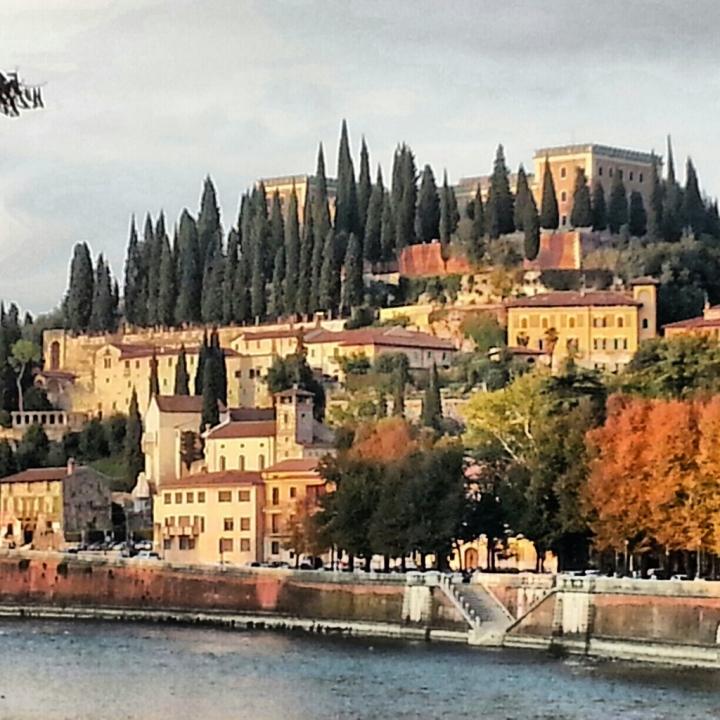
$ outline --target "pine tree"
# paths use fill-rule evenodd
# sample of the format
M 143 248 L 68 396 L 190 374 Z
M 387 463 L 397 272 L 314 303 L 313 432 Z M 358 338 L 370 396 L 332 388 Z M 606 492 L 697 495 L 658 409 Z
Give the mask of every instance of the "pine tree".
M 531 192 L 527 197 L 525 209 L 526 214 L 523 220 L 524 234 L 524 253 L 527 260 L 532 261 L 536 259 L 540 248 L 540 219 L 534 197 Z
M 177 301 L 177 291 L 175 281 L 175 265 L 172 252 L 168 238 L 166 234 L 163 239 L 160 267 L 160 276 L 158 302 L 158 312 L 157 321 L 159 325 L 168 328 L 172 327 L 174 323 L 174 318 Z
M 364 259 L 371 263 L 378 263 L 382 258 L 382 249 L 381 242 L 384 189 L 381 167 L 378 165 L 377 179 L 370 196 L 366 218 L 363 253 Z
M 306 198 L 301 239 L 298 287 L 295 310 L 298 314 L 306 316 L 315 312 L 318 307 L 318 290 L 322 259 L 322 244 L 317 242 L 317 236 L 315 232 L 314 213 L 317 209 L 317 205 L 313 206 L 309 193 Z
M 149 398 L 160 394 L 158 370 L 158 360 L 154 350 L 150 362 L 149 387 Z
M 345 313 L 349 314 L 353 308 L 362 305 L 364 297 L 363 268 L 363 261 L 361 244 L 356 234 L 352 234 L 349 241 L 345 258 L 345 274 L 343 288 L 343 305 Z
M 339 290 L 338 285 L 339 273 L 336 266 L 335 247 L 335 238 L 334 231 L 329 231 L 325 241 L 322 257 L 322 262 L 319 286 L 318 291 L 318 303 L 319 309 L 332 314 L 336 312 L 339 302 Z
M 134 215 L 131 220 L 130 234 L 126 258 L 124 288 L 124 312 L 126 320 L 130 325 L 139 325 L 138 319 L 140 310 L 139 306 L 141 301 L 143 277 L 142 262 Z
M 414 244 L 416 240 L 414 231 L 417 200 L 417 175 L 414 156 L 411 150 L 407 145 L 403 144 L 396 150 L 393 169 L 392 202 L 392 207 L 395 224 L 395 250 L 397 254 L 408 245 Z
M 528 197 L 531 193 L 528 182 L 526 172 L 522 164 L 518 168 L 516 187 L 514 211 L 514 222 L 516 230 L 520 231 L 524 230 L 523 224 L 527 209 Z
M 642 196 L 638 191 L 632 191 L 630 198 L 629 216 L 628 225 L 628 230 L 631 236 L 640 238 L 645 236 L 647 232 L 647 217 Z
M 139 473 L 144 470 L 145 460 L 142 448 L 142 437 L 143 429 L 142 420 L 139 412 L 137 394 L 133 387 L 128 413 L 124 446 L 124 464 L 126 488 L 130 489 L 135 485 Z
M 682 199 L 679 185 L 676 180 L 672 147 L 670 135 L 668 137 L 668 167 L 667 176 L 665 184 L 664 201 L 662 215 L 662 231 L 663 239 L 667 242 L 678 242 L 682 236 Z
M 95 275 L 94 292 L 91 315 L 89 323 L 89 331 L 96 333 L 113 332 L 115 323 L 115 315 L 111 276 L 102 254 L 97 259 Z
M 429 382 L 425 392 L 422 408 L 421 424 L 426 427 L 430 427 L 438 431 L 441 429 L 442 419 L 443 416 L 438 373 L 436 364 L 434 362 L 429 377 Z
M 189 375 L 187 365 L 186 353 L 184 345 L 181 345 L 180 351 L 178 356 L 175 374 L 174 395 L 189 395 Z
M 590 191 L 585 173 L 583 169 L 578 167 L 576 171 L 575 183 L 573 197 L 573 204 L 570 221 L 572 226 L 576 228 L 590 227 L 592 224 L 592 211 Z
M 347 127 L 347 123 L 344 119 L 342 123 L 338 157 L 337 184 L 337 192 L 335 218 L 335 227 L 336 233 L 344 232 L 348 234 L 359 231 L 359 213 L 357 189 L 353 164 L 350 150 Z
M 295 186 L 293 183 L 288 209 L 287 222 L 285 228 L 285 250 L 286 270 L 284 304 L 282 314 L 292 316 L 296 311 L 299 282 L 301 247 L 298 214 L 298 201 Z
M 599 180 L 596 180 L 593 186 L 592 205 L 592 227 L 593 231 L 600 232 L 606 229 L 607 225 L 607 212 L 604 189 Z
M 416 236 L 420 243 L 429 243 L 441 236 L 440 225 L 440 216 L 441 212 L 440 199 L 434 176 L 430 165 L 425 165 L 422 174 L 417 201 L 416 222 Z M 443 201 L 448 202 L 447 194 L 443 192 Z M 447 178 L 445 174 L 445 184 L 443 188 L 445 190 L 447 186 Z M 449 242 L 449 236 L 445 239 Z
M 655 239 L 659 239 L 661 235 L 662 224 L 663 196 L 663 188 L 660 180 L 658 166 L 658 160 L 653 152 L 651 166 L 649 200 L 647 229 L 648 227 L 648 235 Z
M 612 180 L 607 216 L 609 230 L 613 234 L 619 233 L 621 227 L 628 223 L 628 211 L 627 192 L 621 177 L 620 172 L 616 172 Z
M 286 273 L 285 258 L 285 249 L 282 243 L 278 249 L 276 254 L 272 284 L 271 313 L 274 318 L 280 318 L 285 310 L 285 277 Z
M 542 200 L 540 215 L 540 224 L 543 229 L 556 230 L 559 226 L 559 211 L 553 176 L 550 167 L 549 160 L 546 156 L 543 175 Z
M 230 325 L 236 321 L 236 311 L 235 280 L 237 272 L 238 260 L 239 238 L 236 230 L 232 228 L 228 236 L 227 248 L 227 252 L 224 263 L 222 287 L 223 301 L 223 325 Z
M 202 269 L 198 239 L 197 227 L 195 221 L 187 210 L 183 210 L 180 220 L 178 239 L 179 249 L 179 255 L 178 270 L 180 279 L 178 285 L 179 290 L 176 312 L 176 321 L 177 325 L 198 323 L 201 318 L 201 301 Z
M 204 369 L 210 354 L 210 346 L 207 331 L 203 332 L 203 340 L 198 353 L 198 363 L 194 383 L 194 395 L 198 396 L 203 394 L 204 373 Z
M 491 239 L 496 239 L 503 235 L 509 234 L 515 231 L 514 220 L 514 199 L 510 190 L 509 181 L 509 172 L 505 162 L 503 145 L 498 145 L 485 210 L 485 221 L 486 229 Z
M 385 190 L 383 200 L 383 207 L 381 231 L 381 255 L 384 262 L 392 259 L 396 245 L 396 224 L 393 210 L 391 197 L 389 193 Z
M 359 231 L 361 240 L 364 240 L 366 230 L 367 218 L 370 200 L 373 188 L 370 173 L 369 154 L 364 136 L 362 139 L 360 157 L 360 171 L 358 181 L 358 187 Z
M 683 195 L 683 208 L 684 224 L 691 229 L 696 238 L 699 238 L 704 230 L 705 222 L 705 205 L 701 196 L 699 186 L 698 177 L 691 158 L 688 157 L 686 168 L 686 184 L 685 191 Z
M 75 244 L 71 265 L 69 284 L 64 303 L 65 327 L 74 334 L 81 334 L 87 331 L 92 311 L 94 292 L 94 276 L 92 262 L 88 246 L 84 243 Z

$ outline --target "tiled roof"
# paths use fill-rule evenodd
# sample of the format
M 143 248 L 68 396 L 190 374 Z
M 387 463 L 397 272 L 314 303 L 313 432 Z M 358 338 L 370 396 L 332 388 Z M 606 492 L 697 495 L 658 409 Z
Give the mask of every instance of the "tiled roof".
M 156 395 L 155 399 L 161 412 L 170 413 L 201 413 L 203 400 L 202 396 L 183 395 Z M 221 411 L 225 411 L 225 406 L 218 400 L 218 404 Z
M 434 349 L 452 351 L 456 349 L 451 341 L 443 339 L 421 332 L 407 330 L 398 326 L 383 328 L 361 328 L 354 330 L 345 330 L 337 332 L 321 331 L 309 334 L 305 338 L 305 344 L 328 343 L 338 343 L 344 346 L 361 345 L 371 345 L 393 347 L 403 347 L 423 349 Z
M 44 378 L 49 379 L 54 379 L 67 380 L 71 381 L 76 379 L 77 375 L 69 371 L 57 370 L 48 369 L 50 370 L 43 370 L 38 372 L 37 375 Z
M 298 338 L 302 335 L 302 329 L 298 328 L 284 328 L 284 329 L 249 331 L 240 335 L 237 339 L 247 340 L 247 341 L 271 339 Z
M 227 470 L 222 472 L 206 473 L 198 473 L 191 475 L 163 481 L 160 486 L 159 492 L 176 489 L 211 487 L 228 487 L 262 485 L 263 481 L 259 472 L 254 472 L 235 470 Z
M 665 329 L 698 329 L 707 328 L 709 329 L 720 328 L 720 318 L 714 318 L 696 317 L 685 320 L 667 324 L 662 326 Z
M 230 408 L 228 412 L 230 420 L 237 422 L 255 422 L 270 421 L 274 420 L 276 416 L 275 409 L 271 408 L 239 407 L 241 408 Z
M 206 437 L 213 440 L 264 437 L 271 437 L 275 435 L 276 431 L 276 427 L 274 419 L 269 421 L 247 422 L 229 422 L 219 425 L 212 429 L 207 433 Z
M 297 458 L 283 460 L 265 469 L 263 474 L 274 473 L 309 473 L 313 472 L 317 469 L 319 462 L 319 458 Z
M 66 466 L 61 467 L 30 469 L 0 479 L 0 483 L 36 482 L 49 481 L 56 481 L 64 479 L 68 476 L 68 471 Z
M 522 298 L 514 298 L 506 301 L 506 307 L 511 308 L 542 308 L 565 307 L 578 307 L 637 306 L 642 304 L 629 296 L 619 292 L 609 291 L 555 291 Z

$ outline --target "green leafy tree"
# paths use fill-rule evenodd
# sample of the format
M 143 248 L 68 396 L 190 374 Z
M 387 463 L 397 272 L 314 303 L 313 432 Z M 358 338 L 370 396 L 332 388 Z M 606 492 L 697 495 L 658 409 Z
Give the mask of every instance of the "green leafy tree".
M 290 316 L 297 312 L 297 304 L 300 273 L 301 253 L 300 227 L 298 217 L 298 201 L 295 186 L 293 182 L 288 208 L 287 222 L 285 228 L 285 249 L 286 273 L 283 313 Z M 306 255 L 303 271 L 308 272 Z
M 69 284 L 64 302 L 66 328 L 75 334 L 81 334 L 87 331 L 92 311 L 94 291 L 94 276 L 90 252 L 86 243 L 79 243 L 75 246 L 71 266 Z
M 23 470 L 33 468 L 40 468 L 46 466 L 50 449 L 50 443 L 46 433 L 42 426 L 38 424 L 34 424 L 27 430 L 18 444 L 16 454 L 16 458 L 18 470 Z
M 499 145 L 497 149 L 490 184 L 485 212 L 485 228 L 491 239 L 496 239 L 503 235 L 512 233 L 515 229 L 514 220 L 514 199 L 511 192 L 509 182 L 509 171 L 506 164 L 503 145 Z
M 271 253 L 273 258 L 273 268 L 278 249 L 285 244 L 285 223 L 283 218 L 282 207 L 279 191 L 275 190 L 272 197 L 271 203 L 270 220 L 270 230 L 269 253 Z
M 436 365 L 434 362 L 430 373 L 429 382 L 425 392 L 424 402 L 423 400 L 421 421 L 424 426 L 433 428 L 438 431 L 441 429 L 442 417 L 443 417 L 440 390 L 440 384 Z
M 4 439 L 0 441 L 0 479 L 17 473 L 17 463 L 14 451 L 8 440 Z
M 477 239 L 478 243 L 486 234 L 485 214 L 480 186 L 478 186 L 472 206 L 473 235 Z
M 209 175 L 204 180 L 200 211 L 198 215 L 197 227 L 199 251 L 202 269 L 201 277 L 206 278 L 206 266 L 210 263 L 214 263 L 221 251 L 223 234 L 215 187 Z M 204 293 L 213 289 L 202 288 Z M 203 300 L 206 305 L 207 300 Z
M 648 235 L 657 240 L 661 237 L 662 223 L 663 199 L 663 187 L 659 177 L 658 160 L 653 152 L 651 166 L 649 200 L 647 225 L 648 231 Z
M 381 242 L 384 198 L 385 193 L 381 168 L 378 166 L 376 182 L 373 186 L 369 200 L 364 231 L 364 247 L 363 254 L 366 261 L 373 263 L 378 263 L 382 258 L 382 247 Z
M 540 220 L 534 198 L 531 194 L 528 198 L 526 204 L 526 216 L 523 223 L 524 231 L 524 253 L 526 258 L 531 261 L 536 259 L 540 248 Z
M 352 308 L 362 305 L 364 294 L 363 271 L 363 266 L 362 249 L 358 237 L 354 234 L 352 234 L 349 241 L 344 263 L 345 273 L 345 277 L 343 287 L 343 305 L 346 312 L 350 312 Z
M 144 271 L 143 279 L 142 300 L 143 307 L 142 318 L 143 326 L 154 326 L 157 307 L 159 267 L 159 248 L 155 239 L 155 232 L 151 215 L 147 213 L 144 227 L 143 242 L 141 247 Z
M 630 198 L 628 229 L 631 236 L 636 237 L 644 237 L 647 232 L 647 217 L 642 196 L 638 191 L 632 191 Z
M 319 246 L 322 251 L 328 233 L 332 226 L 330 216 L 327 187 L 326 171 L 325 166 L 323 146 L 320 144 L 318 152 L 317 164 L 315 180 L 315 193 L 312 205 L 312 212 L 314 236 L 313 248 Z M 308 222 L 308 214 L 306 210 L 304 217 L 304 223 Z
M 187 365 L 186 351 L 184 345 L 181 346 L 176 366 L 175 374 L 174 393 L 176 395 L 189 395 L 189 375 Z
M 591 199 L 590 191 L 585 173 L 582 168 L 577 168 L 573 196 L 573 205 L 570 220 L 572 227 L 590 227 L 593 221 Z
M 550 166 L 549 159 L 546 157 L 543 173 L 542 200 L 540 214 L 540 224 L 543 229 L 556 230 L 559 226 L 559 211 L 557 198 L 554 181 Z
M 142 448 L 142 440 L 143 426 L 138 405 L 137 392 L 133 389 L 129 406 L 124 451 L 124 458 L 125 482 L 128 489 L 134 487 L 139 473 L 144 470 L 145 460 Z
M 516 187 L 514 210 L 514 222 L 516 230 L 520 231 L 524 231 L 524 221 L 528 199 L 531 193 L 529 186 L 526 172 L 522 164 L 518 168 Z
M 260 320 L 264 319 L 266 312 L 266 257 L 269 247 L 269 229 L 266 212 L 264 214 L 259 204 L 264 201 L 264 190 L 257 195 L 255 214 L 251 230 L 251 255 L 252 259 L 251 272 L 251 309 L 252 317 Z
M 300 389 L 312 393 L 314 398 L 313 416 L 318 420 L 323 420 L 325 412 L 325 394 L 323 386 L 315 377 L 312 370 L 307 362 L 305 347 L 301 343 L 296 352 L 283 358 L 278 357 L 268 371 L 266 378 L 269 392 L 274 395 L 292 388 L 296 386 Z
M 359 238 L 365 239 L 367 219 L 369 208 L 370 200 L 373 188 L 370 173 L 369 154 L 364 136 L 362 139 L 360 157 L 360 169 L 357 187 L 358 202 L 359 222 Z
M 697 173 L 691 158 L 688 158 L 686 169 L 686 186 L 683 195 L 683 214 L 686 226 L 691 229 L 696 238 L 699 238 L 705 227 L 705 204 L 700 193 L 699 184 Z
M 336 233 L 343 233 L 351 234 L 360 230 L 358 199 L 354 168 L 350 150 L 347 127 L 347 123 L 343 119 L 338 155 L 337 188 L 335 219 L 335 227 Z
M 613 234 L 617 234 L 622 226 L 628 224 L 628 205 L 626 188 L 621 177 L 620 172 L 616 172 L 612 181 L 607 215 L 609 231 Z
M 592 208 L 592 227 L 595 232 L 600 232 L 606 229 L 607 225 L 607 210 L 604 190 L 602 185 L 599 180 L 596 180 L 593 187 Z
M 430 165 L 425 165 L 421 178 L 417 202 L 416 229 L 416 236 L 421 243 L 428 243 L 440 236 L 440 200 L 434 176 Z

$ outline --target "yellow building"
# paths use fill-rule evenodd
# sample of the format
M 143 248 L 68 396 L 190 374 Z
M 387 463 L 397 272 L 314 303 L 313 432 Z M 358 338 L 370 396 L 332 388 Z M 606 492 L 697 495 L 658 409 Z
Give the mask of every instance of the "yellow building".
M 546 159 L 548 160 L 553 178 L 559 209 L 561 228 L 569 227 L 572 208 L 576 168 L 581 168 L 585 173 L 590 188 L 599 181 L 608 199 L 614 175 L 620 174 L 628 194 L 637 190 L 641 195 L 647 209 L 649 203 L 650 177 L 653 156 L 649 153 L 596 144 L 582 144 L 543 148 L 536 150 L 534 156 L 534 179 L 531 186 L 539 209 L 542 202 L 542 185 Z M 661 165 L 663 160 L 656 156 L 657 162 Z
M 546 352 L 552 359 L 555 366 L 564 358 L 572 357 L 580 366 L 616 372 L 622 370 L 632 358 L 640 342 L 656 336 L 656 282 L 646 278 L 634 282 L 630 292 L 606 291 L 563 291 L 543 293 L 530 297 L 507 300 L 508 344 Z
M 51 468 L 31 469 L 0 479 L 0 547 L 18 547 L 29 545 L 36 549 L 61 549 L 67 540 L 79 540 L 90 531 L 107 531 L 111 529 L 111 493 L 108 478 L 90 468 L 75 465 L 71 460 L 67 466 Z
M 716 339 L 720 338 L 720 306 L 711 306 L 706 303 L 702 316 L 664 325 L 663 329 L 665 337 L 675 337 L 679 335 L 708 335 Z

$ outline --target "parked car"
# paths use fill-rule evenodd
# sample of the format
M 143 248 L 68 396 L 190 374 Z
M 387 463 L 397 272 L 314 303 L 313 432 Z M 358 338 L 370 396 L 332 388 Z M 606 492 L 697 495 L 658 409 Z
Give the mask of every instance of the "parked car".
M 148 550 L 140 550 L 135 557 L 139 560 L 159 560 L 161 559 L 158 553 Z

